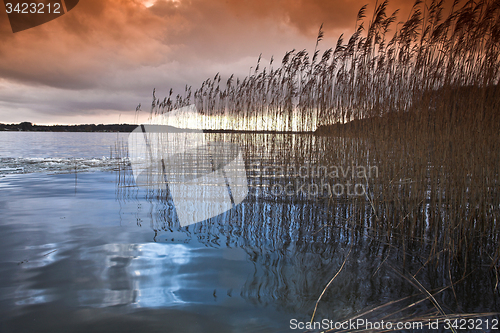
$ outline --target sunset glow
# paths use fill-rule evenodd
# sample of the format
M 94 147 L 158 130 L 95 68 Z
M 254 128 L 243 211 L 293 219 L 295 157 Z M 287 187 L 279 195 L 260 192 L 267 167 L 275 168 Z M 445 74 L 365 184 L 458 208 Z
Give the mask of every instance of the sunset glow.
M 306 2 L 284 1 L 269 2 L 261 0 L 249 2 L 215 0 L 175 1 L 153 0 L 130 1 L 106 0 L 86 0 L 64 15 L 45 24 L 13 34 L 5 10 L 0 11 L 0 31 L 2 60 L 0 64 L 0 123 L 15 123 L 26 121 L 42 124 L 69 123 L 133 122 L 137 104 L 150 104 L 152 91 L 155 87 L 158 96 L 166 96 L 172 87 L 174 94 L 182 93 L 186 84 L 196 87 L 219 72 L 224 82 L 231 75 L 242 78 L 255 68 L 258 57 L 262 54 L 261 68 L 269 65 L 270 59 L 274 56 L 274 66 L 278 66 L 285 52 L 293 49 L 313 51 L 318 27 L 323 24 L 325 37 L 319 46 L 322 51 L 334 46 L 339 35 L 352 33 L 357 12 L 364 2 L 360 0 L 352 2 L 315 0 Z M 391 8 L 401 7 L 402 16 L 410 5 L 396 0 Z M 374 3 L 367 9 L 373 10 Z

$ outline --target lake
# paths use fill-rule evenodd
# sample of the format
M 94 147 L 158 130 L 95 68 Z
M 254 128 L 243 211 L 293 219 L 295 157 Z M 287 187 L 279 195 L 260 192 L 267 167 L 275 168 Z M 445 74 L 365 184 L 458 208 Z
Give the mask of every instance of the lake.
M 133 158 L 127 154 L 129 133 L 66 133 L 0 132 L 0 332 L 305 332 L 314 313 L 315 326 L 309 331 L 356 331 L 341 325 L 350 319 L 359 322 L 358 330 L 389 323 L 403 325 L 398 331 L 446 332 L 447 320 L 469 320 L 465 314 L 476 314 L 472 331 L 495 331 L 500 310 L 497 267 L 487 260 L 498 248 L 498 218 L 500 209 L 497 165 L 486 175 L 469 172 L 457 179 L 451 164 L 441 158 L 443 153 L 430 144 L 422 155 L 416 154 L 411 143 L 373 142 L 367 139 L 321 137 L 310 134 L 201 134 L 212 149 L 231 144 L 242 159 L 244 183 L 223 173 L 231 199 L 228 210 L 211 217 L 207 212 L 214 207 L 214 194 L 179 200 L 181 193 L 193 193 L 186 187 L 176 187 L 172 178 L 155 186 L 139 186 Z M 189 208 L 198 214 L 187 223 L 180 216 Z M 488 183 L 474 182 L 488 176 Z M 467 246 L 453 243 L 462 238 Z M 450 241 L 457 250 L 451 256 Z M 430 323 L 440 321 L 436 330 Z M 221 162 L 222 168 L 232 161 Z

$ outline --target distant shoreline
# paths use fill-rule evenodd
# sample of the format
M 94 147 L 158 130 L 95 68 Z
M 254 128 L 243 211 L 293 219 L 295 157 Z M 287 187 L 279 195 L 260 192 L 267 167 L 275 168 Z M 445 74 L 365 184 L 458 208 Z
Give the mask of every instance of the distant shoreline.
M 132 132 L 139 125 L 129 124 L 100 124 L 64 125 L 38 125 L 27 122 L 23 122 L 18 124 L 6 124 L 0 123 L 0 131 L 44 132 L 119 132 Z M 314 131 L 276 131 L 254 130 L 235 130 L 213 129 L 204 129 L 203 133 L 252 133 L 263 134 L 267 133 L 278 134 L 314 134 Z
M 132 132 L 138 125 L 124 124 L 100 124 L 64 125 L 39 125 L 33 124 L 29 122 L 23 122 L 18 124 L 4 124 L 0 123 L 0 131 L 12 131 L 35 132 Z

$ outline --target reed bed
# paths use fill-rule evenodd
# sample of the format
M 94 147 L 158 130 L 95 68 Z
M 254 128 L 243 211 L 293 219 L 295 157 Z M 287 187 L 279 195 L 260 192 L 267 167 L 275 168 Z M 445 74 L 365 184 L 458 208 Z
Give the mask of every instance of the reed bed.
M 137 190 L 129 168 L 122 169 L 122 185 L 118 196 L 124 207 L 138 202 L 138 196 L 144 196 L 143 213 L 136 211 L 138 225 L 149 224 L 155 233 L 155 240 L 159 241 L 171 232 L 185 233 L 186 240 L 195 239 L 211 247 L 241 247 L 262 269 L 242 287 L 242 296 L 257 304 L 276 306 L 310 315 L 320 294 L 341 266 L 350 248 L 353 252 L 345 261 L 344 268 L 327 289 L 318 305 L 317 318 L 349 318 L 360 309 L 378 309 L 381 305 L 379 300 L 388 300 L 388 305 L 370 313 L 373 320 L 392 313 L 391 319 L 406 318 L 411 314 L 415 320 L 441 314 L 432 312 L 434 305 L 426 291 L 432 294 L 446 313 L 488 312 L 494 310 L 498 297 L 498 252 L 500 231 L 497 224 L 500 213 L 497 162 L 485 163 L 490 158 L 499 158 L 493 142 L 475 153 L 481 158 L 466 158 L 476 146 L 472 145 L 456 154 L 450 141 L 434 142 L 421 136 L 416 140 L 357 138 L 346 136 L 319 136 L 308 134 L 207 133 L 208 141 L 232 142 L 239 145 L 245 155 L 250 192 L 243 204 L 223 215 L 186 227 L 180 227 L 176 218 L 175 207 L 165 188 Z M 379 176 L 361 180 L 368 190 L 366 196 L 310 195 L 295 192 L 293 196 L 271 194 L 273 185 L 291 183 L 320 184 L 321 176 L 298 177 L 291 175 L 280 176 L 276 170 L 280 167 L 304 165 L 327 166 L 377 165 Z M 335 182 L 344 183 L 347 179 L 340 176 Z M 366 297 L 358 298 L 361 291 Z
M 249 128 L 260 119 L 259 129 L 272 130 L 308 131 L 324 126 L 369 118 L 386 116 L 391 124 L 400 123 L 439 130 L 455 128 L 461 124 L 478 129 L 499 124 L 500 92 L 498 86 L 500 75 L 500 6 L 499 0 L 457 1 L 446 7 L 444 0 L 427 2 L 416 0 L 407 21 L 397 23 L 397 12 L 387 13 L 388 0 L 376 5 L 370 19 L 366 20 L 367 6 L 363 6 L 357 15 L 355 33 L 345 41 L 344 36 L 340 36 L 335 46 L 321 53 L 318 47 L 324 36 L 323 29 L 319 29 L 315 50 L 311 55 L 305 50 L 287 52 L 276 69 L 272 57 L 268 67 L 263 67 L 260 56 L 252 74 L 242 79 L 231 76 L 223 81 L 219 73 L 203 82 L 199 88 L 185 87 L 184 93 L 173 97 L 173 90 L 161 101 L 153 91 L 151 115 L 162 114 L 194 103 L 202 114 L 220 116 L 221 124 L 229 121 L 235 130 Z
M 342 287 L 356 288 L 348 278 L 355 279 L 356 261 L 370 257 L 369 272 L 359 273 L 363 281 L 386 288 L 380 295 L 373 291 L 375 299 L 394 287 L 399 289 L 386 307 L 402 318 L 425 319 L 446 318 L 446 313 L 479 309 L 484 312 L 498 306 L 498 275 L 500 256 L 500 0 L 446 2 L 434 0 L 429 2 L 416 1 L 407 20 L 397 24 L 397 12 L 387 14 L 388 1 L 377 4 L 369 20 L 365 20 L 367 6 L 362 7 L 356 18 L 354 34 L 345 43 L 342 35 L 335 46 L 320 54 L 319 48 L 324 31 L 320 28 L 314 52 L 310 56 L 306 50 L 287 52 L 276 69 L 272 58 L 268 67 L 262 67 L 260 56 L 252 74 L 240 80 L 231 76 L 225 81 L 218 73 L 195 90 L 187 86 L 183 94 L 158 99 L 154 90 L 150 116 L 157 116 L 194 103 L 201 114 L 220 118 L 221 128 L 229 123 L 233 129 L 253 129 L 257 121 L 260 130 L 279 131 L 316 131 L 317 135 L 255 134 L 211 134 L 214 141 L 231 141 L 243 148 L 251 185 L 251 195 L 229 219 L 230 225 L 216 218 L 185 228 L 177 227 L 171 200 L 165 200 L 165 190 L 149 191 L 146 196 L 151 205 L 150 223 L 155 232 L 181 230 L 212 245 L 242 246 L 270 271 L 242 291 L 244 296 L 263 302 L 265 291 L 284 307 L 295 305 L 306 313 L 313 309 L 319 294 L 326 305 Z M 270 196 L 266 189 L 295 179 L 261 171 L 268 165 L 376 165 L 379 175 L 361 180 L 366 189 L 366 196 Z M 291 260 L 297 265 L 297 281 L 277 281 L 279 275 L 272 272 L 288 269 L 284 263 Z M 119 172 L 129 198 L 137 194 L 128 174 Z M 337 257 L 350 245 L 357 249 L 345 263 Z M 414 302 L 428 302 L 437 311 L 415 310 Z M 324 272 L 335 272 L 345 267 L 327 291 L 322 288 L 333 278 Z M 488 304 L 469 294 L 480 287 Z M 393 287 L 383 278 L 391 275 L 400 281 Z M 319 303 L 318 314 L 324 316 L 332 311 Z M 349 313 L 335 307 L 336 316 L 349 318 Z M 396 294 L 407 302 L 394 309 Z M 302 181 L 319 184 L 320 178 L 308 177 Z M 293 289 L 296 297 L 274 291 Z M 276 260 L 272 263 L 264 263 L 271 252 Z M 286 250 L 292 243 L 294 259 Z M 367 301 L 368 309 L 380 308 Z

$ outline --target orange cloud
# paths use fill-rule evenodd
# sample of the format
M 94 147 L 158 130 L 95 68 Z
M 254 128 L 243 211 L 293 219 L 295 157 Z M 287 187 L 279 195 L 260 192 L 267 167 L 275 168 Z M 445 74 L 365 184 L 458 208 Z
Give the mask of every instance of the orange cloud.
M 0 77 L 4 85 L 15 84 L 16 89 L 0 89 L 0 122 L 5 122 L 6 115 L 14 108 L 44 113 L 87 113 L 95 116 L 95 110 L 134 110 L 138 103 L 146 104 L 153 86 L 165 92 L 172 86 L 181 90 L 186 83 L 196 86 L 209 76 L 213 77 L 215 73 L 245 75 L 261 53 L 266 61 L 273 55 L 278 61 L 288 49 L 312 49 L 319 26 L 324 23 L 325 39 L 320 46 L 323 50 L 333 46 L 338 34 L 352 32 L 356 15 L 365 0 L 278 0 L 274 1 L 254 0 L 250 1 L 230 0 L 80 0 L 79 5 L 63 16 L 40 26 L 13 34 L 5 12 L 0 10 Z M 30 95 L 30 103 L 23 104 L 23 94 Z M 411 4 L 401 2 L 392 4 L 393 9 L 402 3 L 407 9 Z M 373 10 L 373 3 L 368 11 Z

